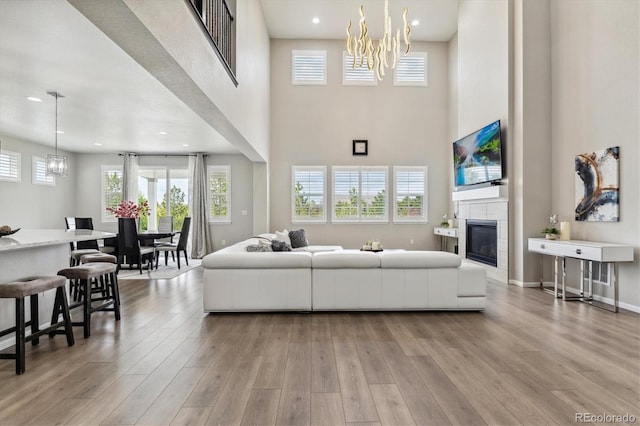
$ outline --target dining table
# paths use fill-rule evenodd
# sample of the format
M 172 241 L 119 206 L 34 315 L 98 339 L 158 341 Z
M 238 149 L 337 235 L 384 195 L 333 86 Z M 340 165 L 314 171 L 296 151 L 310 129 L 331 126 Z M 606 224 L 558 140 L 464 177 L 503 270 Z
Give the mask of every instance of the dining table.
M 115 237 L 115 233 L 81 229 L 72 230 L 56 229 L 23 229 L 13 234 L 0 237 L 0 285 L 20 279 L 37 275 L 56 275 L 59 270 L 69 266 L 70 242 L 97 240 Z M 0 331 L 15 326 L 15 303 L 8 299 L 0 299 Z M 40 318 L 50 318 L 55 297 L 55 290 L 49 290 L 43 294 L 39 304 L 39 310 Z M 7 335 L 0 343 L 1 350 L 15 343 L 14 335 Z M 28 306 L 26 312 L 29 316 Z

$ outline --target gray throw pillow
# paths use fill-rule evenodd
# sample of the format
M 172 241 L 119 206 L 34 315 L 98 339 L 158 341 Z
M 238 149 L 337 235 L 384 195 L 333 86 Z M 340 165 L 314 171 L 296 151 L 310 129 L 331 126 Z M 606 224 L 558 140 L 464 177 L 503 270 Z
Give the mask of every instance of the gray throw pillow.
M 273 240 L 272 243 L 272 251 L 276 252 L 291 251 L 292 251 L 292 249 L 290 245 L 285 242 L 278 240 Z
M 306 236 L 304 228 L 299 230 L 291 231 L 289 233 L 289 237 L 291 241 L 291 247 L 294 248 L 305 247 L 309 245 Z
M 271 252 L 273 251 L 270 245 L 255 244 L 251 244 L 246 247 L 246 251 L 249 252 Z

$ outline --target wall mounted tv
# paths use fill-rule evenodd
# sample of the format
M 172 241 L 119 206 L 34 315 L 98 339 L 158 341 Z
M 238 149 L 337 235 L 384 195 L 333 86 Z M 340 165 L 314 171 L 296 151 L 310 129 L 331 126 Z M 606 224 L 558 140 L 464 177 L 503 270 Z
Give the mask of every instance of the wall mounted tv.
M 501 143 L 500 120 L 498 120 L 468 135 L 453 143 L 454 175 L 454 186 L 459 187 L 497 181 L 501 180 L 503 176 L 502 171 L 502 148 Z

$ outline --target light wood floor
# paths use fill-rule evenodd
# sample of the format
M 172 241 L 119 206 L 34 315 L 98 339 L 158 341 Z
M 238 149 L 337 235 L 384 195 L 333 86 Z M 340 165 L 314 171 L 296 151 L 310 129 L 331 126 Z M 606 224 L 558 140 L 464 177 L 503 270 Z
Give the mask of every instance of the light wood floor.
M 111 313 L 94 314 L 91 338 L 83 340 L 81 329 L 76 330 L 76 345 L 68 349 L 63 336 L 43 339 L 37 348 L 27 347 L 27 372 L 16 377 L 13 361 L 0 360 L 0 424 L 325 424 L 432 424 L 436 425 L 517 424 L 574 424 L 575 413 L 640 415 L 640 318 L 632 313 L 613 314 L 581 303 L 557 301 L 539 290 L 489 284 L 487 310 L 482 313 L 317 313 L 204 315 L 201 310 L 201 271 L 197 269 L 170 280 L 122 280 L 123 319 L 116 325 Z

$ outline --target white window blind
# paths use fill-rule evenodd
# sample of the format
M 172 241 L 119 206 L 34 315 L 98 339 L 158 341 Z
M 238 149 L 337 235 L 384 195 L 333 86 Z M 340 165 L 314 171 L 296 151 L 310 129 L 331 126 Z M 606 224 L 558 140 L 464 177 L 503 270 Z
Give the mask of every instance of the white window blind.
M 427 206 L 426 202 L 427 190 L 427 167 L 394 167 L 394 183 L 395 187 L 394 210 L 394 222 L 427 222 Z
M 32 184 L 55 186 L 56 182 L 55 179 L 55 175 L 46 175 L 46 160 L 41 157 L 32 156 Z
M 373 69 L 369 70 L 365 60 L 362 67 L 359 66 L 359 60 L 354 69 L 353 63 L 354 59 L 353 55 L 349 55 L 347 51 L 343 51 L 343 85 L 369 85 L 373 86 L 377 85 L 377 80 Z
M 326 51 L 300 50 L 292 50 L 292 85 L 327 85 L 326 68 Z
M 411 52 L 405 56 L 400 54 L 394 72 L 394 85 L 401 86 L 428 86 L 427 73 L 427 52 Z
M 0 180 L 14 182 L 21 182 L 21 154 L 16 152 L 2 150 L 0 153 Z
M 322 166 L 292 166 L 292 223 L 319 222 L 326 223 L 326 167 Z
M 114 222 L 118 220 L 114 215 L 106 210 L 107 207 L 116 208 L 123 198 L 123 179 L 122 166 L 108 166 L 106 165 L 101 167 L 102 197 L 102 222 Z
M 219 223 L 231 223 L 231 166 L 208 166 L 209 198 L 210 202 L 209 209 L 209 221 Z
M 335 166 L 333 170 L 333 206 L 332 221 L 337 222 L 384 222 L 388 221 L 387 196 L 387 167 L 347 167 Z

